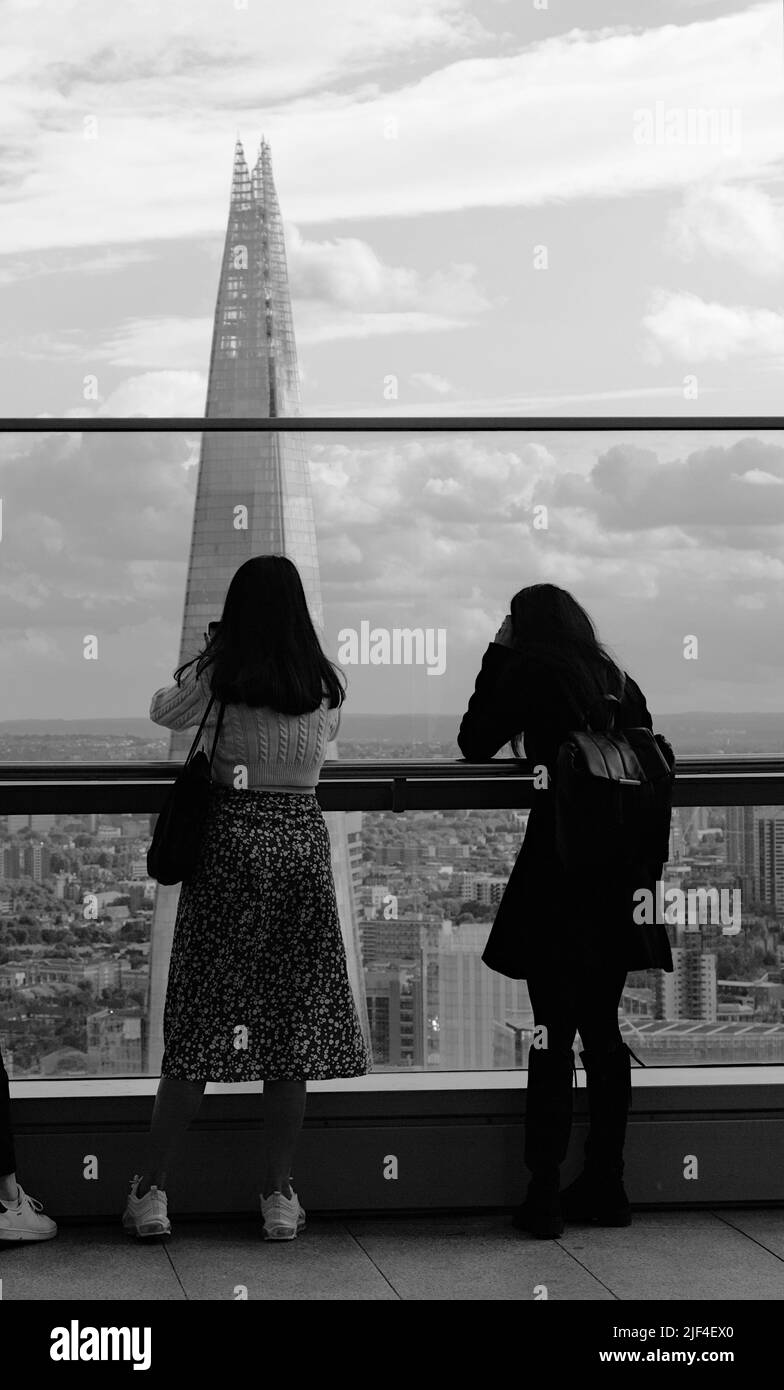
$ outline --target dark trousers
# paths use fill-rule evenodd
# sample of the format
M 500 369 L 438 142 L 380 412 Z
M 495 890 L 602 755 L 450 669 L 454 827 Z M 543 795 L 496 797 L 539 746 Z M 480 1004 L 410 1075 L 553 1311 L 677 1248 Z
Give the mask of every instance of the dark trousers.
M 9 1080 L 0 1053 L 0 1176 L 5 1176 L 15 1171 L 15 1158 L 13 1138 L 11 1129 Z
M 617 1013 L 626 973 L 622 968 L 600 968 L 596 961 L 565 950 L 562 956 L 528 971 L 527 982 L 536 1026 L 547 1030 L 546 1039 L 540 1034 L 539 1045 L 529 1050 L 526 1106 L 525 1161 L 537 1184 L 544 1190 L 559 1191 L 559 1168 L 567 1153 L 572 1123 L 573 1044 L 576 1031 L 580 1033 L 588 1078 L 591 1136 L 586 1153 L 610 1155 L 617 1168 L 621 1164 L 627 1112 L 626 1091 L 605 1099 L 603 1111 L 597 1100 L 596 1080 L 601 1059 L 621 1059 L 628 1070 L 628 1056 L 620 1035 Z
M 610 967 L 567 957 L 560 966 L 556 964 L 529 972 L 527 983 L 536 1025 L 547 1027 L 547 1049 L 556 1052 L 569 1052 L 572 1048 L 575 1035 L 579 1031 L 583 1049 L 588 1055 L 599 1055 L 613 1051 L 621 1042 L 618 1020 L 618 1007 L 626 977 L 626 970 L 621 967 Z

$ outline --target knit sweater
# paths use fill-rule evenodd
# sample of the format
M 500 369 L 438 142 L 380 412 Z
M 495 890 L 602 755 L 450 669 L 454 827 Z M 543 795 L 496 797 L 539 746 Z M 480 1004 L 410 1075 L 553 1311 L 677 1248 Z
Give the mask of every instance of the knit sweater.
M 336 737 L 340 721 L 340 709 L 329 707 L 329 697 L 325 696 L 320 706 L 311 713 L 289 716 L 269 708 L 227 703 L 212 766 L 213 781 L 234 788 L 240 769 L 246 769 L 245 786 L 249 789 L 282 792 L 314 793 L 329 742 Z M 177 731 L 199 726 L 210 698 L 211 666 L 206 667 L 197 678 L 195 662 L 182 674 L 181 683 L 159 689 L 151 698 L 150 717 L 153 722 Z M 201 745 L 210 755 L 220 704 L 216 698 L 206 724 Z

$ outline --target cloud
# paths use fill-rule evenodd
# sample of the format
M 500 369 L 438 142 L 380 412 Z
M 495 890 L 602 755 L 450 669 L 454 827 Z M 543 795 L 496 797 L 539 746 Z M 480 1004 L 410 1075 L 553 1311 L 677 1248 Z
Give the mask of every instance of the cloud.
M 513 592 L 526 584 L 551 581 L 571 589 L 595 617 L 601 634 L 650 690 L 653 708 L 779 708 L 781 667 L 770 638 L 784 620 L 784 496 L 777 482 L 784 479 L 784 448 L 749 436 L 729 445 L 692 446 L 693 438 L 668 435 L 653 449 L 628 442 L 607 447 L 595 436 L 557 436 L 542 444 L 507 438 L 438 438 L 316 447 L 312 470 L 324 593 L 329 633 L 365 618 L 379 625 L 446 625 L 450 666 L 444 707 L 455 708 L 453 692 L 464 687 L 467 699 L 483 647 L 492 636 Z M 352 669 L 350 695 L 355 708 L 374 709 L 386 699 L 372 673 Z M 349 564 L 332 567 L 331 545 L 347 537 L 362 548 L 361 585 Z M 698 669 L 686 669 L 681 644 L 687 631 L 699 634 L 702 652 Z M 545 502 L 550 526 L 542 532 L 533 530 L 531 507 Z M 399 694 L 406 708 L 414 697 L 408 686 Z M 778 480 L 763 486 L 759 474 Z
M 103 400 L 97 414 L 111 416 L 139 415 L 160 416 L 199 416 L 204 414 L 207 385 L 206 375 L 196 371 L 161 371 L 145 373 L 126 379 Z
M 287 227 L 287 255 L 297 337 L 302 344 L 392 334 L 442 331 L 463 326 L 491 305 L 476 283 L 476 267 L 468 263 L 452 264 L 427 276 L 410 268 L 385 264 L 368 243 L 355 237 L 321 241 L 306 240 L 295 226 Z
M 456 394 L 456 387 L 447 379 L 434 373 L 424 372 L 418 372 L 410 374 L 409 381 L 414 384 L 421 386 L 427 390 L 441 396 L 447 396 Z
M 95 346 L 94 355 L 119 367 L 169 367 L 174 361 L 179 369 L 204 368 L 208 365 L 213 321 L 207 317 L 172 317 L 163 318 L 143 318 L 127 320 L 113 333 Z
M 113 274 L 132 265 L 150 262 L 154 259 L 153 250 L 142 246 L 106 247 L 105 252 L 98 256 L 76 257 L 51 252 L 46 259 L 30 260 L 7 258 L 6 264 L 0 264 L 0 287 L 9 286 L 43 277 L 64 276 L 71 278 L 82 275 L 87 276 Z
M 772 176 L 780 166 L 780 7 L 769 0 L 735 13 L 636 31 L 572 31 L 509 51 L 509 35 L 493 40 L 454 0 L 391 0 L 375 7 L 358 0 L 305 1 L 277 11 L 274 27 L 265 22 L 263 6 L 220 14 L 208 4 L 125 7 L 119 24 L 113 6 L 73 2 L 19 14 L 6 32 L 6 79 L 0 99 L 0 119 L 6 132 L 6 190 L 0 250 L 29 253 L 30 248 L 192 237 L 221 230 L 227 187 L 227 148 L 237 126 L 270 136 L 283 208 L 296 224 L 486 207 L 541 206 L 549 202 L 691 187 L 697 180 Z M 634 139 L 636 113 L 662 106 L 683 113 L 694 107 L 696 89 L 703 107 L 742 111 L 743 140 L 733 153 L 719 143 L 640 146 Z M 388 76 L 395 54 L 416 58 L 418 67 Z M 95 116 L 97 139 L 85 138 L 84 114 Z M 385 62 L 384 90 L 377 79 Z
M 297 341 L 303 345 L 337 340 L 444 331 L 462 328 L 491 306 L 477 283 L 475 267 L 468 263 L 451 264 L 429 275 L 406 267 L 386 265 L 368 243 L 356 238 L 341 238 L 331 241 L 307 241 L 292 225 L 287 232 L 289 274 Z M 171 316 L 127 319 L 98 339 L 84 330 L 68 329 L 13 337 L 0 346 L 2 355 L 38 360 L 70 360 L 84 362 L 86 371 L 98 362 L 107 362 L 114 367 L 167 369 L 175 362 L 179 371 L 204 371 L 208 365 L 213 322 L 209 316 Z
M 688 192 L 681 206 L 671 213 L 668 230 L 670 247 L 686 260 L 694 261 L 704 252 L 717 259 L 727 258 L 752 275 L 772 276 L 784 273 L 784 205 L 775 201 L 764 189 L 749 185 L 719 185 L 712 187 L 699 187 Z
M 752 436 L 723 445 L 663 434 L 654 447 L 607 442 L 604 436 L 560 434 L 534 441 L 520 436 L 351 439 L 348 444 L 308 441 L 328 642 L 340 628 L 368 618 L 376 625 L 448 627 L 448 677 L 432 699 L 453 710 L 468 696 L 481 653 L 517 588 L 547 579 L 571 588 L 596 618 L 602 635 L 660 701 L 682 708 L 775 708 L 780 696 L 780 661 L 771 638 L 784 621 L 784 447 Z M 53 438 L 14 436 L 2 466 L 5 528 L 0 613 L 10 655 L 6 709 L 43 715 L 145 711 L 150 690 L 166 681 L 175 663 L 195 480 L 186 441 L 168 436 L 80 436 L 76 419 L 72 434 Z M 354 709 L 411 708 L 420 701 L 412 674 L 351 670 L 350 695 Z M 681 637 L 688 631 L 702 639 L 699 668 L 684 669 Z M 87 631 L 99 634 L 102 656 L 97 670 L 81 659 L 81 639 Z M 533 530 L 531 508 L 543 502 L 548 507 L 548 530 Z M 55 690 L 44 674 L 55 659 L 59 675 Z
M 776 361 L 784 357 L 784 315 L 772 310 L 707 302 L 693 292 L 659 290 L 651 296 L 648 309 L 643 318 L 643 327 L 647 331 L 655 360 L 663 351 L 682 361 L 695 364 L 710 361 L 725 361 L 735 356 L 770 358 Z
M 630 444 L 616 445 L 604 451 L 586 478 L 568 474 L 552 486 L 552 508 L 577 507 L 592 514 L 601 526 L 613 531 L 636 532 L 672 528 L 696 542 L 709 531 L 715 543 L 765 548 L 771 544 L 774 529 L 784 527 L 784 446 L 746 437 L 729 446 L 716 445 L 691 451 L 684 456 L 663 462 L 653 449 Z

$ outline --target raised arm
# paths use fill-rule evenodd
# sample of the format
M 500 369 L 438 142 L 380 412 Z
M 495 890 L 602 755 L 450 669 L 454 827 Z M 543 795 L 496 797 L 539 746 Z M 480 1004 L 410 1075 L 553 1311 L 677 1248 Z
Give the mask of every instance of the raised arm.
M 473 693 L 461 722 L 457 738 L 458 745 L 466 760 L 474 762 L 488 761 L 516 735 L 523 731 L 522 694 L 519 678 L 520 656 L 508 646 L 491 641 L 484 655 Z
M 173 730 L 181 730 L 199 725 L 210 698 L 209 681 L 209 668 L 204 669 L 200 678 L 196 673 L 196 661 L 183 673 L 181 686 L 175 684 L 160 689 L 153 695 L 150 708 L 150 719 L 155 723 Z

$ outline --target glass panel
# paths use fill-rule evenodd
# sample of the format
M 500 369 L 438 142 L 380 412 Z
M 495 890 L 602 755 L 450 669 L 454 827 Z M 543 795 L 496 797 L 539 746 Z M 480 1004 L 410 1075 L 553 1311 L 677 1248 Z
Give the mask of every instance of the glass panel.
M 781 749 L 784 682 L 781 654 L 769 635 L 778 630 L 784 453 L 780 432 L 590 432 L 531 434 L 273 435 L 238 431 L 193 438 L 177 435 L 18 435 L 2 438 L 3 572 L 0 601 L 6 671 L 0 725 L 0 761 L 94 761 L 161 758 L 169 754 L 169 736 L 146 719 L 152 691 L 171 682 L 174 667 L 202 650 L 207 624 L 220 616 L 230 577 L 249 556 L 281 550 L 296 561 L 328 654 L 341 665 L 348 682 L 348 699 L 338 741 L 341 758 L 455 758 L 457 730 L 484 653 L 518 589 L 540 581 L 568 587 L 594 618 L 600 636 L 643 688 L 658 725 L 681 754 L 777 754 Z
M 359 1008 L 367 1023 L 377 1072 L 511 1069 L 526 1065 L 535 1025 L 526 986 L 486 969 L 480 958 L 525 827 L 526 811 L 348 812 L 344 818 L 350 898 L 344 941 Z M 0 855 L 0 1043 L 9 1072 L 17 1078 L 134 1075 L 157 1071 L 168 954 L 164 937 L 156 941 L 156 889 L 145 873 L 149 818 L 142 815 L 18 815 L 7 816 Z M 784 942 L 784 806 L 676 809 L 660 908 L 667 918 L 676 971 L 629 974 L 620 1009 L 621 1030 L 637 1056 L 650 1067 L 784 1062 Z

